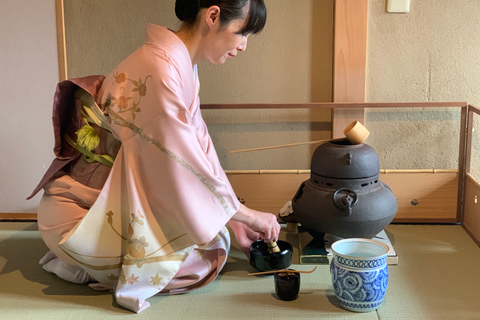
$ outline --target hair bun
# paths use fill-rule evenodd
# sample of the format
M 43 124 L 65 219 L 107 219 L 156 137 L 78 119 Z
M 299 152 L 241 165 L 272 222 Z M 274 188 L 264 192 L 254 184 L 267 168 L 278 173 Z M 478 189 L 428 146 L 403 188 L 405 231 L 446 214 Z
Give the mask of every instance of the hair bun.
M 197 15 L 199 10 L 198 5 L 198 0 L 176 0 L 175 5 L 175 13 L 177 17 L 180 21 L 189 22 L 194 21 Z

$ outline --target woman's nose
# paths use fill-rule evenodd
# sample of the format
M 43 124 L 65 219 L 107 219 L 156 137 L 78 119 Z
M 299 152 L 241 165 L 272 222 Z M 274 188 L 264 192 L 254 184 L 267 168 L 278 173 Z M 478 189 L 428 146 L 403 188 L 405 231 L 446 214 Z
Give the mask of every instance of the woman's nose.
M 247 44 L 248 36 L 243 36 L 241 41 L 237 48 L 238 51 L 245 51 L 247 47 Z

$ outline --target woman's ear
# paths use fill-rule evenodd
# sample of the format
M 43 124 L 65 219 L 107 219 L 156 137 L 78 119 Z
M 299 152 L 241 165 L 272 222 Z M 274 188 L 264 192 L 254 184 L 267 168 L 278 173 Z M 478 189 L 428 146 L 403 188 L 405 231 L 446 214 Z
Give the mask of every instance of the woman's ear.
M 207 25 L 212 26 L 216 23 L 219 23 L 220 21 L 220 8 L 217 6 L 215 5 L 208 8 L 207 7 L 206 16 L 206 21 Z

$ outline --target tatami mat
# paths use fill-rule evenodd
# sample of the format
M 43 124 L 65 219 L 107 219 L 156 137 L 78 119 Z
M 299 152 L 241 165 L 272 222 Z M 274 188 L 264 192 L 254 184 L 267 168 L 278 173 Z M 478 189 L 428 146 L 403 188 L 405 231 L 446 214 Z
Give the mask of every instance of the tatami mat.
M 328 265 L 320 265 L 313 274 L 302 274 L 300 295 L 297 300 L 288 302 L 281 301 L 275 296 L 272 276 L 252 277 L 246 274 L 254 271 L 240 251 L 234 247 L 224 271 L 216 281 L 204 288 L 187 294 L 174 296 L 156 296 L 150 299 L 151 306 L 138 315 L 118 306 L 110 293 L 93 291 L 87 286 L 68 283 L 46 272 L 38 265 L 38 261 L 47 250 L 39 235 L 36 223 L 26 222 L 0 222 L 0 319 L 211 319 L 411 319 L 480 319 L 480 250 L 460 226 L 444 225 L 390 225 L 386 230 L 399 256 L 399 265 L 390 266 L 390 282 L 384 303 L 377 311 L 363 314 L 350 312 L 342 309 L 335 298 L 331 285 Z M 313 266 L 297 264 L 299 255 L 295 254 L 293 268 L 309 271 Z M 290 242 L 298 249 L 295 235 L 283 233 L 282 237 Z

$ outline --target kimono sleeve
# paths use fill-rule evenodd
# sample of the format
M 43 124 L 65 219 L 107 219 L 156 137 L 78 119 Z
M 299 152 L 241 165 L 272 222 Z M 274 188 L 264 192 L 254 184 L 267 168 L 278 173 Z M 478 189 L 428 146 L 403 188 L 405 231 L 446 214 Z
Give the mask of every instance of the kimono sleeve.
M 201 244 L 212 240 L 239 208 L 239 202 L 221 166 L 209 135 L 202 120 L 195 125 L 193 115 L 198 107 L 198 102 L 193 74 L 191 79 L 185 79 L 186 75 L 169 63 L 161 63 L 149 84 L 147 93 L 138 106 L 141 111 L 131 123 L 123 124 L 124 128 L 131 130 L 136 134 L 122 141 L 124 159 L 130 173 L 129 184 L 136 190 L 129 190 L 130 197 L 145 197 L 144 203 L 155 216 L 160 226 L 168 233 L 168 228 L 181 229 L 187 233 L 194 243 Z

